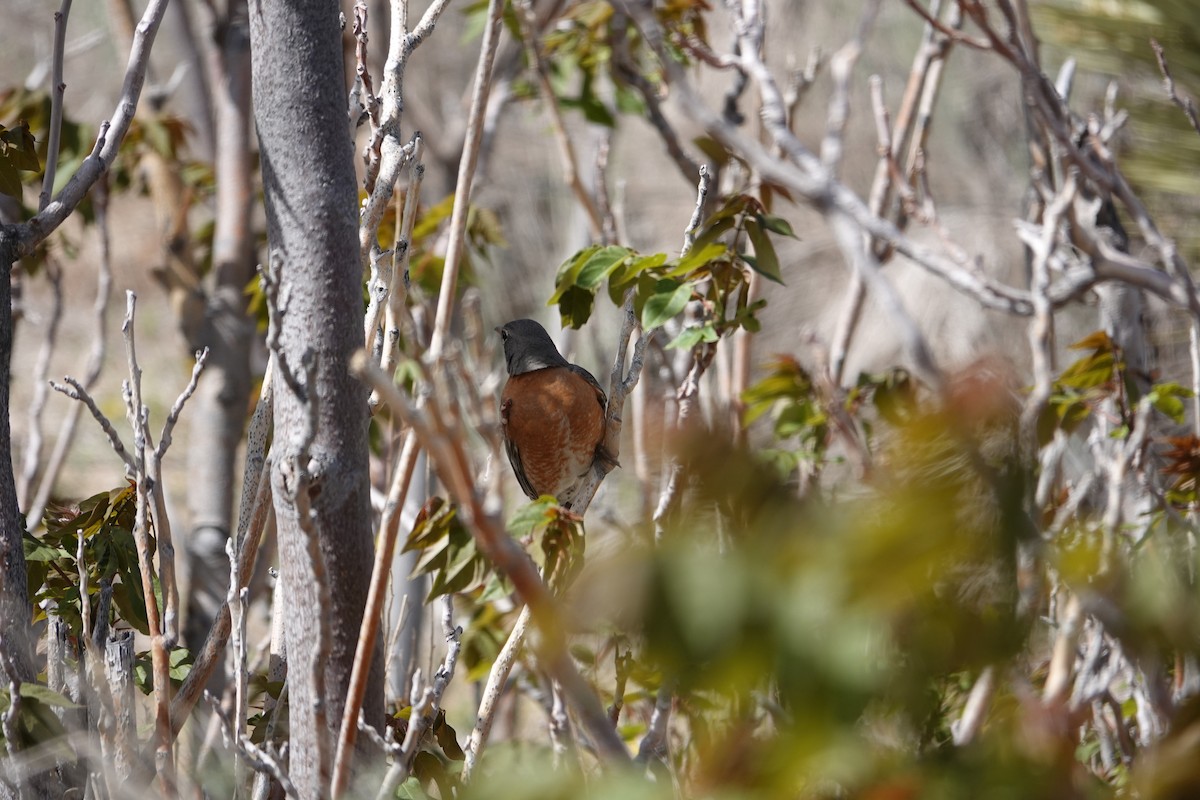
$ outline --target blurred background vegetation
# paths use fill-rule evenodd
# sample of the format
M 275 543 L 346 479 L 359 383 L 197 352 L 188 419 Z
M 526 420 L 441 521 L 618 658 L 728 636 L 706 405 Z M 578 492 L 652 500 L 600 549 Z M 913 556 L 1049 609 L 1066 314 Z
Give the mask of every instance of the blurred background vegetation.
M 430 506 L 408 538 L 431 597 L 452 590 L 466 627 L 463 662 L 438 725 L 398 797 L 561 798 L 1014 798 L 1200 798 L 1200 600 L 1196 585 L 1200 441 L 1189 433 L 1190 381 L 1178 361 L 1161 360 L 1149 391 L 1136 398 L 1121 350 L 1102 334 L 1067 349 L 1097 325 L 1091 299 L 1061 311 L 1055 392 L 1038 445 L 1064 449 L 1062 474 L 1041 496 L 1036 458 L 1019 445 L 1018 417 L 1030 381 L 1024 322 L 990 314 L 896 262 L 888 272 L 947 367 L 948 387 L 939 396 L 910 376 L 884 315 L 868 315 L 842 387 L 829 386 L 818 355 L 830 337 L 847 279 L 819 215 L 778 195 L 750 209 L 783 221 L 751 265 L 734 246 L 719 255 L 730 284 L 704 299 L 720 305 L 755 272 L 776 277 L 755 320 L 654 343 L 642 468 L 629 455 L 588 520 L 587 565 L 562 600 L 576 658 L 634 753 L 665 706 L 673 711 L 663 749 L 639 760 L 640 772 L 601 773 L 584 738 L 564 759 L 545 734 L 552 690 L 534 655 L 524 655 L 494 744 L 472 784 L 458 786 L 463 734 L 474 722 L 478 689 L 516 613 L 507 592 L 442 506 Z M 517 45 L 511 102 L 504 109 L 476 196 L 470 275 L 490 323 L 527 315 L 588 327 L 561 340 L 574 359 L 602 375 L 619 292 L 636 272 L 579 276 L 590 238 L 559 173 L 546 107 Z M 1163 44 L 1181 94 L 1200 92 L 1200 12 L 1189 0 L 1042 0 L 1031 7 L 1050 73 L 1068 56 L 1080 64 L 1073 108 L 1100 112 L 1111 80 L 1131 118 L 1117 150 L 1119 164 L 1193 264 L 1200 253 L 1200 137 L 1163 91 L 1149 38 Z M 592 0 L 555 4 L 558 22 L 540 40 L 568 131 L 590 151 L 610 139 L 610 175 L 625 223 L 624 254 L 675 253 L 696 189 L 670 162 L 631 88 L 611 82 L 611 5 Z M 1028 181 L 1018 77 L 991 55 L 954 49 L 930 144 L 929 174 L 947 230 L 988 256 L 988 269 L 1016 284 L 1025 259 L 1010 229 Z M 437 291 L 439 232 L 448 212 L 461 108 L 481 6 L 455 7 L 413 68 L 429 79 L 410 81 L 414 120 L 430 139 L 430 176 L 422 206 L 415 304 Z M 147 374 L 177 378 L 185 368 L 167 294 L 149 276 L 162 259 L 146 189 L 127 164 L 117 167 L 114 202 L 116 284 L 144 292 Z M 121 483 L 120 470 L 99 436 L 86 431 L 56 490 L 33 577 L 68 603 L 77 566 L 66 541 L 78 514 L 106 515 L 101 493 Z M 844 180 L 865 194 L 875 166 L 875 138 L 862 77 L 879 72 L 894 107 L 923 26 L 902 3 L 886 3 L 855 80 Z M 828 52 L 850 36 L 862 3 L 776 1 L 767 43 L 773 68 L 798 70 L 813 48 Z M 139 124 L 127 157 L 151 149 L 186 166 L 200 267 L 211 245 L 206 145 L 190 136 L 183 90 L 178 104 Z M 38 59 L 39 35 L 15 36 L 15 25 L 0 33 L 0 124 L 27 120 L 41 142 L 46 100 L 18 86 Z M 668 437 L 675 353 L 717 347 L 698 422 Z M 84 308 L 98 245 L 86 214 L 48 249 L 67 277 L 67 310 Z M 1124 489 L 1137 494 L 1134 511 L 1112 523 L 1109 478 L 1094 460 L 1098 441 L 1126 443 L 1142 424 L 1153 426 Z M 33 358 L 53 300 L 49 284 L 29 266 L 13 391 L 28 402 Z M 720 11 L 682 0 L 660 5 L 719 50 L 729 45 Z M 740 324 L 754 333 L 754 377 L 744 392 L 729 391 L 731 338 Z M 796 124 L 800 137 L 817 147 L 831 80 L 820 70 Z M 686 495 L 656 533 L 651 513 L 666 465 L 682 463 Z M 72 70 L 94 75 L 96 96 L 113 93 L 113 56 L 94 43 Z M 59 361 L 73 369 L 89 332 L 68 324 Z M 44 3 L 17 1 L 6 14 L 49 31 Z M 47 697 L 22 704 L 38 721 L 26 733 L 58 732 Z M 535 552 L 547 533 L 514 510 L 512 532 Z M 73 81 L 67 111 L 77 121 L 101 116 Z M 177 381 L 157 380 L 149 392 L 155 414 L 167 405 Z M 419 658 L 428 675 L 445 648 L 431 632 Z M 63 145 L 77 156 L 89 147 L 91 133 L 80 123 Z M 716 105 L 730 81 L 704 74 L 705 95 Z M 263 712 L 251 720 L 255 737 L 282 736 Z M 412 712 L 404 687 L 391 701 L 397 726 Z M 261 674 L 255 713 L 280 692 Z M 103 530 L 125 543 L 115 499 Z M 174 56 L 169 34 L 156 53 L 161 76 Z M 188 478 L 177 464 L 166 479 L 182 495 Z M 103 402 L 119 409 L 119 387 L 110 379 Z M 227 780 L 227 764 L 210 762 L 211 781 Z M 646 292 L 674 296 L 676 282 Z M 686 305 L 667 300 L 671 319 Z

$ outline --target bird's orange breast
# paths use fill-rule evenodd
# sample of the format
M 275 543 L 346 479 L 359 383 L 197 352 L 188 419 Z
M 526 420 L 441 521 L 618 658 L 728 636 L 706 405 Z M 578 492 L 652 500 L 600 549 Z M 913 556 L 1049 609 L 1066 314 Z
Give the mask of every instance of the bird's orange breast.
M 552 367 L 509 377 L 502 393 L 501 403 L 507 412 L 504 421 L 505 436 L 515 445 L 527 481 L 537 495 L 549 494 L 562 499 L 563 493 L 572 488 L 589 470 L 604 435 L 604 410 L 597 390 L 580 376 L 565 368 Z

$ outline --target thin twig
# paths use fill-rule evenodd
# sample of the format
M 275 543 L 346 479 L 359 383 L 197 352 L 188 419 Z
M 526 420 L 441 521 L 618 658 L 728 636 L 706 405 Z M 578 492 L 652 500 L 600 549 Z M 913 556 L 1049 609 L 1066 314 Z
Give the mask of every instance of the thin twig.
M 269 747 L 260 747 L 244 735 L 239 736 L 233 733 L 229 715 L 221 706 L 220 702 L 211 693 L 205 692 L 205 696 L 209 702 L 214 714 L 220 721 L 223 737 L 230 745 L 234 747 L 254 770 L 268 774 L 277 781 L 286 796 L 298 800 L 301 796 L 282 765 L 287 753 L 274 754 Z
M 530 608 L 526 605 L 521 611 L 505 643 L 494 661 L 482 693 L 475 723 L 465 749 L 465 759 L 462 772 L 463 783 L 468 782 L 487 743 L 498 706 L 498 702 L 503 693 L 506 683 L 526 637 L 531 616 Z
M 1037 423 L 1052 394 L 1054 374 L 1053 343 L 1054 330 L 1053 309 L 1049 294 L 1050 284 L 1050 257 L 1059 236 L 1059 227 L 1076 196 L 1076 172 L 1072 170 L 1060 192 L 1048 205 L 1043 216 L 1042 233 L 1033 251 L 1031 287 L 1035 314 L 1029 325 L 1029 337 L 1034 376 L 1034 387 L 1026 401 L 1021 417 L 1022 436 L 1028 453 L 1037 451 Z
M 64 81 L 63 64 L 66 46 L 66 32 L 72 0 L 62 0 L 61 8 L 54 14 L 55 28 L 52 62 L 51 87 L 51 109 L 47 148 L 47 157 L 39 199 L 38 212 L 44 211 L 50 201 L 56 175 L 60 146 L 63 108 L 66 85 Z
M 547 66 L 541 52 L 536 33 L 536 21 L 531 0 L 519 0 L 516 6 L 518 24 L 529 63 L 536 76 L 538 88 L 549 117 L 559 151 L 564 175 L 563 179 L 585 213 L 593 239 L 598 240 L 603 237 L 603 222 L 595 200 L 583 185 L 574 146 L 566 129 L 557 97 L 550 83 Z
M 49 385 L 46 378 L 51 358 L 57 345 L 63 308 L 62 277 L 61 269 L 54 258 L 48 258 L 45 273 L 52 291 L 52 306 L 45 333 L 33 370 L 32 380 L 33 392 L 27 416 L 28 433 L 23 461 L 17 484 L 18 506 L 29 511 L 28 495 L 33 486 L 41 460 L 43 442 L 42 419 L 48 394 L 47 390 Z
M 462 155 L 455 185 L 455 192 L 434 327 L 429 349 L 430 357 L 434 362 L 441 354 L 450 331 L 450 321 L 455 303 L 458 276 L 464 247 L 470 198 L 483 129 L 483 119 L 492 82 L 493 65 L 500 34 L 502 15 L 505 4 L 500 0 L 489 0 L 483 38 L 477 66 Z
M 95 383 L 103 365 L 106 352 L 108 331 L 107 314 L 112 282 L 110 229 L 108 223 L 108 181 L 102 178 L 94 187 L 92 195 L 96 226 L 100 241 L 100 256 L 98 268 L 96 296 L 93 305 L 94 326 L 91 335 L 92 346 L 85 367 L 81 388 L 90 390 Z M 35 521 L 40 520 L 51 492 L 69 452 L 82 408 L 82 404 L 70 404 L 61 424 L 51 456 L 42 474 L 32 503 L 26 507 L 28 518 Z
M 144 82 L 151 47 L 169 0 L 150 0 L 136 29 L 122 88 L 112 119 L 101 124 L 98 137 L 92 152 L 86 157 L 62 191 L 31 219 L 15 227 L 16 239 L 16 258 L 23 258 L 31 254 L 36 246 L 58 227 L 75 209 L 93 185 L 113 162 L 133 118 Z
M 414 472 L 418 450 L 416 436 L 410 435 L 406 439 L 390 484 L 386 503 L 380 520 L 378 542 L 366 604 L 363 615 L 340 728 L 331 783 L 331 796 L 336 800 L 346 788 L 354 755 L 354 746 L 358 729 L 357 721 L 366 692 L 372 657 L 380 623 L 383 601 L 386 595 L 400 522 L 400 512 L 404 505 Z
M 98 407 L 95 401 L 80 382 L 69 376 L 64 376 L 65 385 L 53 381 L 49 384 L 54 390 L 82 403 L 86 406 L 107 437 L 114 451 L 126 466 L 129 475 L 136 473 L 137 467 L 134 458 L 126 448 L 114 426 Z
M 447 650 L 430 686 L 426 687 L 419 700 L 412 708 L 404 741 L 400 748 L 392 754 L 392 763 L 383 781 L 377 796 L 380 800 L 394 796 L 395 789 L 410 775 L 413 760 L 417 754 L 424 734 L 436 718 L 440 709 L 442 696 L 453 679 L 462 645 L 462 628 L 453 624 L 453 596 L 448 594 L 443 597 L 442 623 L 447 645 Z
M 128 419 L 134 434 L 133 460 L 135 468 L 136 494 L 137 501 L 133 534 L 137 550 L 151 643 L 152 669 L 155 715 L 154 738 L 154 759 L 160 788 L 166 795 L 174 790 L 174 769 L 171 731 L 167 641 L 154 588 L 157 582 L 162 586 L 164 598 L 168 596 L 167 583 L 161 572 L 169 562 L 163 558 L 160 550 L 160 573 L 156 582 L 150 553 L 149 506 L 153 489 L 147 468 L 149 451 L 154 447 L 148 433 L 147 414 L 141 395 L 141 369 L 137 362 L 134 328 L 136 295 L 128 290 L 125 320 L 123 324 L 130 378 L 122 384 Z
M 216 666 L 220 663 L 231 632 L 231 615 L 228 603 L 223 603 L 216 615 L 203 646 L 197 653 L 192 669 L 176 694 L 171 706 L 172 736 L 176 736 L 202 694 L 205 686 Z M 259 477 L 248 517 L 239 523 L 239 530 L 236 538 L 241 543 L 238 555 L 238 585 L 246 585 L 253 571 L 263 532 L 271 505 L 271 460 L 267 458 Z
M 1183 111 L 1195 131 L 1200 135 L 1200 122 L 1194 102 L 1189 98 L 1182 97 L 1178 94 L 1174 80 L 1169 68 L 1164 49 L 1156 39 L 1151 38 L 1150 43 L 1155 55 L 1156 59 L 1164 80 L 1164 87 L 1169 99 Z

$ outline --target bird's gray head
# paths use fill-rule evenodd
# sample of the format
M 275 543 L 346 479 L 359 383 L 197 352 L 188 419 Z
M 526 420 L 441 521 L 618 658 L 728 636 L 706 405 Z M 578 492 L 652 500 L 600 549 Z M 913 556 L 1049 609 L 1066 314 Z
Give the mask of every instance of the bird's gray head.
M 495 328 L 502 338 L 508 375 L 517 375 L 549 367 L 565 367 L 570 365 L 559 352 L 547 331 L 538 323 L 530 319 L 518 319 Z

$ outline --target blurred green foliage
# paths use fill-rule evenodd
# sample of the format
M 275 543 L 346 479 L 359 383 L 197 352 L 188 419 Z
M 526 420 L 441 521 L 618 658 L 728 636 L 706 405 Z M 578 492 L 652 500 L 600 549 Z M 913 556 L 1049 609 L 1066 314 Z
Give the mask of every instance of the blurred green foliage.
M 902 372 L 862 377 L 853 391 L 831 394 L 793 359 L 777 358 L 744 397 L 746 421 L 769 421 L 749 447 L 722 428 L 696 428 L 675 443 L 674 454 L 685 467 L 686 498 L 656 544 L 634 537 L 607 578 L 631 580 L 613 592 L 632 599 L 631 628 L 607 635 L 599 652 L 579 645 L 572 652 L 608 704 L 623 694 L 627 711 L 619 729 L 635 749 L 646 730 L 648 700 L 662 687 L 673 697 L 674 727 L 666 765 L 649 765 L 655 781 L 620 771 L 585 778 L 544 744 L 494 745 L 478 779 L 463 796 L 555 798 L 588 797 L 900 798 L 1108 798 L 1136 789 L 1139 797 L 1186 798 L 1200 786 L 1200 768 L 1187 754 L 1194 735 L 1192 702 L 1180 708 L 1169 736 L 1107 764 L 1091 707 L 1042 697 L 1052 644 L 1060 632 L 1045 611 L 1049 590 L 1075 592 L 1099 609 L 1112 647 L 1146 669 L 1195 657 L 1200 634 L 1200 601 L 1195 588 L 1196 550 L 1180 521 L 1160 508 L 1143 538 L 1127 541 L 1110 571 L 1102 569 L 1103 507 L 1082 507 L 1054 537 L 1043 537 L 1026 504 L 1036 476 L 1018 444 L 1021 397 L 1004 370 L 984 362 L 951 376 L 945 391 L 935 396 Z M 1101 333 L 1079 342 L 1080 358 L 1061 372 L 1054 391 L 1072 394 L 1090 417 L 1126 391 L 1121 355 Z M 1191 503 L 1200 474 L 1200 444 L 1160 437 L 1176 447 L 1163 470 Z M 959 743 L 968 698 L 986 673 L 993 681 L 978 729 Z M 800 452 L 826 476 L 815 484 L 781 468 L 770 450 Z M 1146 722 L 1138 700 L 1115 701 L 1126 735 Z M 846 436 L 858 436 L 865 460 L 852 475 L 843 457 Z M 1160 393 L 1172 402 L 1187 394 L 1176 386 Z M 1171 421 L 1177 408 L 1169 402 L 1159 419 Z M 1130 428 L 1116 424 L 1114 437 L 1129 437 Z

